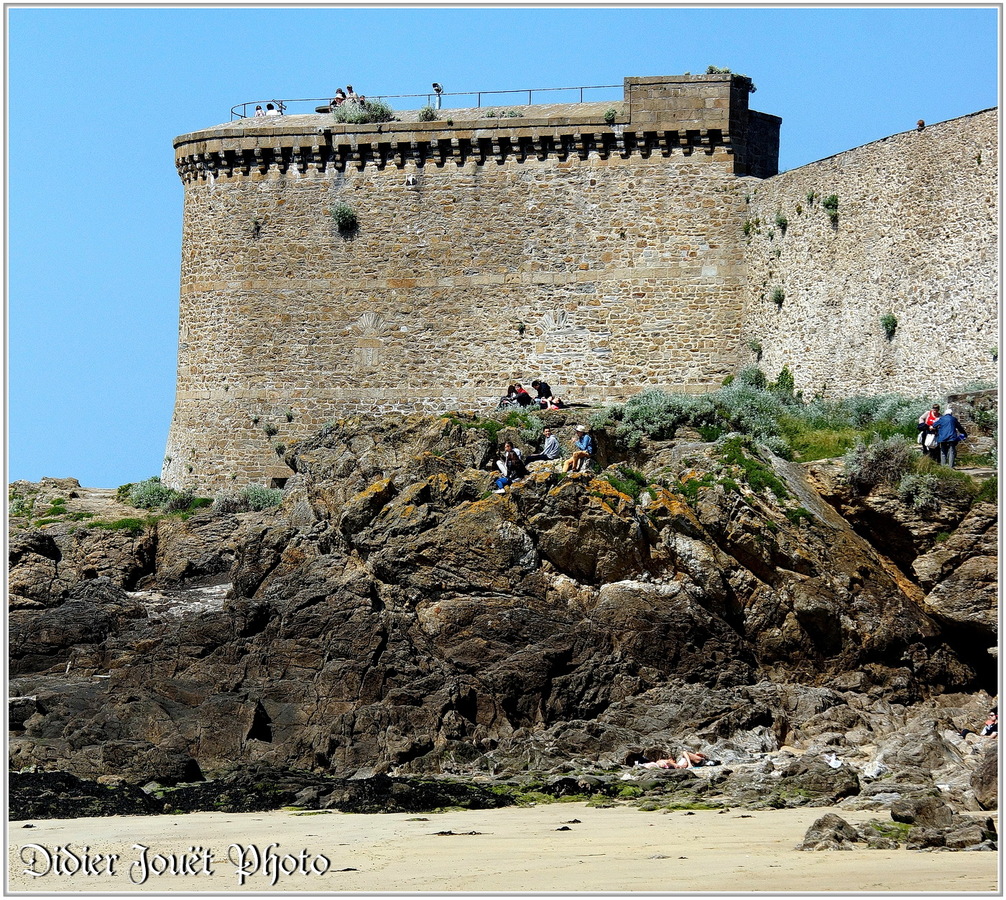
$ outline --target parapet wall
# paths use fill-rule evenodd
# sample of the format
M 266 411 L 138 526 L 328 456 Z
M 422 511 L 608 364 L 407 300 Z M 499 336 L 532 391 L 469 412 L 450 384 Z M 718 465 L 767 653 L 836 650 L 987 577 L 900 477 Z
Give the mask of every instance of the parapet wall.
M 842 396 L 889 392 L 936 397 L 969 383 L 998 377 L 994 351 L 998 342 L 999 261 L 998 110 L 992 109 L 889 137 L 750 185 L 743 221 L 747 233 L 744 340 L 749 363 L 757 359 L 752 347 L 761 348 L 761 366 L 772 378 L 786 364 L 806 395 Z M 898 324 L 890 340 L 880 320 L 890 314 Z M 835 225 L 824 203 L 830 195 L 838 199 Z
M 206 490 L 288 477 L 281 455 L 285 447 L 339 416 L 356 411 L 490 409 L 509 382 L 540 376 L 571 401 L 618 401 L 645 387 L 694 392 L 712 388 L 736 367 L 743 300 L 740 170 L 774 165 L 770 148 L 754 148 L 747 132 L 747 94 L 730 75 L 667 79 L 627 79 L 626 98 L 605 121 L 611 103 L 525 108 L 521 118 L 476 119 L 477 111 L 443 110 L 452 120 L 342 127 L 324 115 L 248 120 L 177 139 L 177 162 L 185 187 L 178 380 L 175 411 L 163 475 L 167 483 Z M 357 229 L 341 233 L 330 213 L 339 204 L 348 204 L 358 219 Z

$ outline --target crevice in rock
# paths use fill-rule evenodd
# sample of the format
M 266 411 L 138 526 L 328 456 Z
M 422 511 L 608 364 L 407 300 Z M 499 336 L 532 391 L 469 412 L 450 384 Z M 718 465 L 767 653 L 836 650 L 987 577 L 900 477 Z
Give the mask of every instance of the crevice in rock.
M 271 720 L 265 710 L 260 701 L 256 705 L 253 715 L 252 722 L 246 735 L 245 740 L 257 740 L 269 743 L 273 740 Z

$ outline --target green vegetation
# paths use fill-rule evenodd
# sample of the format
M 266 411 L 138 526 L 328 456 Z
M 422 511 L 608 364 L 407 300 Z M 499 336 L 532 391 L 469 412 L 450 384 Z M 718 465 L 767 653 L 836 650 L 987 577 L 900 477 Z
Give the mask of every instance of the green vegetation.
M 129 517 L 109 522 L 98 522 L 90 523 L 92 527 L 115 531 L 128 531 L 132 536 L 137 536 L 143 532 L 146 528 L 152 525 L 157 521 L 159 517 L 149 516 L 142 519 L 133 517 Z
M 279 506 L 282 501 L 283 490 L 276 488 L 268 488 L 255 484 L 251 484 L 243 488 L 241 493 L 251 510 L 257 511 L 272 507 Z
M 739 467 L 744 474 L 746 482 L 754 492 L 759 493 L 769 490 L 780 500 L 786 500 L 790 495 L 784 484 L 764 462 L 757 458 L 756 451 L 750 438 L 743 435 L 731 435 L 723 440 L 721 454 L 722 461 L 728 465 Z
M 33 515 L 35 502 L 36 498 L 35 493 L 30 491 L 23 493 L 15 487 L 11 486 L 8 491 L 8 515 L 11 517 L 29 517 Z
M 434 121 L 437 117 L 436 110 L 430 105 L 425 105 L 418 110 L 418 121 L 425 122 Z
M 996 474 L 985 480 L 981 485 L 975 496 L 975 502 L 979 502 L 998 503 L 998 480 Z
M 938 510 L 942 501 L 971 502 L 988 499 L 995 503 L 997 496 L 997 479 L 991 478 L 980 484 L 967 473 L 941 465 L 918 453 L 903 435 L 894 435 L 886 439 L 880 439 L 868 444 L 861 441 L 844 455 L 845 474 L 852 488 L 861 493 L 868 493 L 873 487 L 883 484 L 895 487 L 900 499 L 918 512 Z
M 776 287 L 772 292 L 770 298 L 773 303 L 780 309 L 785 299 L 785 293 L 782 287 Z
M 832 225 L 837 225 L 838 221 L 838 212 L 839 200 L 837 194 L 832 194 L 822 200 L 821 205 L 828 215 Z
M 787 218 L 781 211 L 777 211 L 775 218 L 775 223 L 779 229 L 784 237 L 789 223 Z
M 917 452 L 903 435 L 894 435 L 889 438 L 870 443 L 860 442 L 845 454 L 844 461 L 845 472 L 850 485 L 854 490 L 866 494 L 874 487 L 881 484 L 896 485 L 907 475 L 914 470 L 914 464 Z
M 706 70 L 706 74 L 735 74 L 740 83 L 747 88 L 748 92 L 753 93 L 757 90 L 749 76 L 737 73 L 732 73 L 730 68 L 720 67 L 709 65 Z
M 642 473 L 623 465 L 619 465 L 616 470 L 619 474 L 617 475 L 609 471 L 604 474 L 610 485 L 620 492 L 629 496 L 634 500 L 638 498 L 641 492 L 648 487 L 649 482 Z
M 335 203 L 331 210 L 331 215 L 340 233 L 345 234 L 355 231 L 358 226 L 358 220 L 356 214 L 349 205 L 344 202 Z
M 121 503 L 142 509 L 155 510 L 168 514 L 181 513 L 184 517 L 196 510 L 210 505 L 212 501 L 208 498 L 196 498 L 191 491 L 177 491 L 162 484 L 159 477 L 154 476 L 141 482 L 121 485 L 116 491 L 116 500 Z
M 892 313 L 888 313 L 880 317 L 880 323 L 884 331 L 888 341 L 892 340 L 897 329 L 898 323 L 897 319 Z
M 890 394 L 830 401 L 819 397 L 808 401 L 795 388 L 795 378 L 786 366 L 771 383 L 759 367 L 749 365 L 715 392 L 701 395 L 673 394 L 658 390 L 640 392 L 623 405 L 610 407 L 590 417 L 592 426 L 607 429 L 625 449 L 638 448 L 644 437 L 660 440 L 672 439 L 680 427 L 694 428 L 708 441 L 735 432 L 748 435 L 784 458 L 802 461 L 840 457 L 859 443 L 868 445 L 900 435 L 906 441 L 915 441 L 917 416 L 930 405 L 930 398 L 913 398 Z
M 347 101 L 331 110 L 334 122 L 348 124 L 360 124 L 393 121 L 395 117 L 394 112 L 388 104 L 381 100 L 364 100 L 363 102 L 355 101 Z
M 614 123 L 617 115 L 615 108 L 609 108 L 604 115 L 604 121 L 610 125 Z
M 785 510 L 785 514 L 788 520 L 794 524 L 798 524 L 803 520 L 814 521 L 814 515 L 802 505 L 794 509 L 789 509 Z

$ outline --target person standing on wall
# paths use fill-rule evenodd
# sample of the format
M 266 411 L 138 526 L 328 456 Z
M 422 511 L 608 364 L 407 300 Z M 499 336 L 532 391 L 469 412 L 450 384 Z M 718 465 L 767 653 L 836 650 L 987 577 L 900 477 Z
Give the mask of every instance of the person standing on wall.
M 940 460 L 943 465 L 955 468 L 956 460 L 956 449 L 959 442 L 967 438 L 967 434 L 963 429 L 958 419 L 953 415 L 953 411 L 948 407 L 941 417 L 936 420 L 933 425 L 940 452 Z

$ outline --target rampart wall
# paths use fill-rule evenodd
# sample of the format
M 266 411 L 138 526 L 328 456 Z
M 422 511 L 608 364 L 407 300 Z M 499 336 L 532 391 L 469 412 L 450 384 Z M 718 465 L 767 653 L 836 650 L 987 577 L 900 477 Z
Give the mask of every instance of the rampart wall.
M 997 117 L 995 109 L 903 134 L 776 176 L 780 119 L 748 109 L 748 81 L 736 75 L 627 78 L 622 103 L 522 107 L 520 118 L 486 118 L 484 110 L 442 110 L 440 121 L 339 126 L 327 115 L 241 120 L 176 139 L 176 162 L 185 187 L 177 395 L 162 477 L 170 485 L 212 492 L 232 484 L 283 482 L 282 450 L 332 420 L 355 411 L 489 409 L 508 382 L 540 376 L 567 398 L 595 403 L 618 401 L 646 387 L 693 392 L 714 389 L 726 375 L 757 358 L 770 376 L 788 364 L 801 390 L 833 396 L 888 390 L 937 393 L 996 373 L 991 350 L 997 339 Z M 341 232 L 331 214 L 342 203 L 356 213 L 357 228 Z M 890 341 L 879 322 L 889 312 L 899 323 Z M 822 201 L 838 197 L 837 222 L 833 225 Z
M 744 339 L 749 363 L 762 353 L 760 365 L 771 378 L 786 364 L 805 395 L 841 396 L 890 392 L 937 397 L 971 382 L 996 379 L 999 299 L 998 109 L 992 109 L 892 136 L 750 185 L 743 222 L 747 235 Z M 880 319 L 890 314 L 898 323 L 890 340 Z M 838 199 L 836 224 L 823 204 L 832 195 Z

